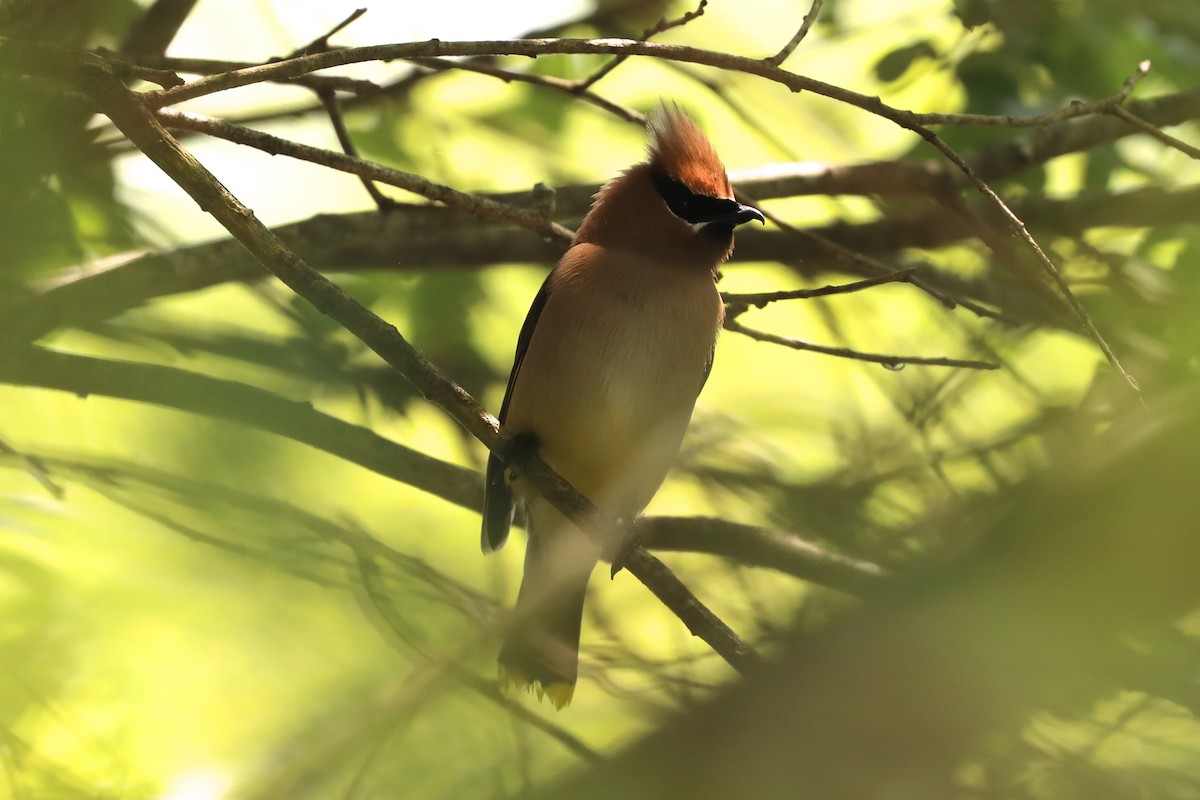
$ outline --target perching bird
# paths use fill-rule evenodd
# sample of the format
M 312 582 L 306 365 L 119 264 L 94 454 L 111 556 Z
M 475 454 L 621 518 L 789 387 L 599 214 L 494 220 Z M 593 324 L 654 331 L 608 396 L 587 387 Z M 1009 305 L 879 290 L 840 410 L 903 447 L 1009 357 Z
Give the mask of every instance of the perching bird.
M 663 105 L 650 117 L 649 160 L 631 168 L 602 187 L 570 246 L 538 292 L 519 335 L 514 364 L 499 417 L 504 432 L 530 437 L 546 462 L 603 511 L 629 521 L 642 511 L 661 485 L 678 450 L 699 393 L 708 376 L 724 311 L 715 283 L 717 269 L 732 253 L 734 227 L 764 217 L 757 209 L 736 202 L 721 159 L 694 121 L 677 107 Z M 499 675 L 506 690 L 532 688 L 560 708 L 572 700 L 577 674 L 579 638 L 588 577 L 599 559 L 600 549 L 523 480 L 514 479 L 494 454 L 488 461 L 481 545 L 486 554 L 505 543 L 513 517 L 514 493 L 525 505 L 529 537 L 514 623 L 499 654 Z

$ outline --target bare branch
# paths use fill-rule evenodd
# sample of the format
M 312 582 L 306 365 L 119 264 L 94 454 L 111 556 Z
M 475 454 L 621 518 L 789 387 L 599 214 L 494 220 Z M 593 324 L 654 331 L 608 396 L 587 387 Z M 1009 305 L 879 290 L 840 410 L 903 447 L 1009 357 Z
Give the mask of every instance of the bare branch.
M 329 272 L 482 269 L 494 264 L 498 252 L 512 263 L 549 264 L 561 256 L 561 246 L 523 229 L 483 221 L 432 205 L 405 205 L 384 216 L 373 211 L 322 215 L 273 228 L 275 235 L 315 266 Z M 0 339 L 30 342 L 56 328 L 87 326 L 159 298 L 234 281 L 255 281 L 267 275 L 258 263 L 233 240 L 227 238 L 154 253 L 127 253 L 106 261 L 72 267 L 30 289 L 30 297 L 0 304 Z M 831 271 L 853 276 L 871 277 L 896 271 L 870 256 L 909 248 L 930 249 L 962 242 L 976 233 L 935 208 L 919 215 L 904 215 L 855 224 L 841 223 L 810 231 L 863 257 L 839 259 L 817 244 L 779 231 L 754 229 L 739 233 L 737 255 L 746 261 L 782 261 L 798 275 L 818 280 Z M 1068 200 L 1031 195 L 1015 202 L 1013 207 L 1049 234 L 1075 237 L 1095 226 L 1185 225 L 1200 222 L 1200 188 L 1165 191 L 1155 187 L 1117 193 L 1085 192 Z M 938 272 L 933 267 L 920 269 L 921 279 L 965 307 L 979 306 L 985 314 L 1012 324 L 1031 322 L 1062 327 L 1064 317 L 1019 285 L 994 277 L 966 278 Z M 595 186 L 575 185 L 556 189 L 557 212 L 582 215 Z M 495 195 L 512 203 L 532 203 L 531 192 Z M 1119 120 L 1105 119 L 1126 128 Z
M 553 54 L 605 54 L 649 57 L 696 64 L 755 75 L 781 84 L 796 92 L 807 91 L 869 111 L 910 130 L 922 125 L 946 125 L 1011 127 L 1039 127 L 1066 120 L 1102 113 L 1123 102 L 1144 70 L 1145 62 L 1116 94 L 1098 101 L 1071 103 L 1057 111 L 1031 116 L 919 113 L 893 108 L 877 98 L 781 69 L 765 61 L 705 49 L 625 39 L 535 39 L 446 42 L 435 39 L 423 42 L 376 45 L 330 51 L 210 76 L 178 88 L 146 94 L 145 101 L 151 107 L 159 108 L 221 91 L 261 82 L 295 78 L 318 70 L 368 61 L 456 56 L 509 55 L 536 57 Z M 0 39 L 1 50 L 6 40 Z
M 1105 113 L 1124 103 L 1137 84 L 1149 71 L 1150 61 L 1141 61 L 1134 72 L 1117 92 L 1107 97 L 1092 101 L 1073 101 L 1057 110 L 1041 114 L 1021 116 L 1012 115 L 915 113 L 910 116 L 915 124 L 937 126 L 945 125 L 958 126 L 1001 127 L 1017 128 L 1024 127 L 1043 127 L 1068 120 Z
M 34 347 L 10 353 L 0 364 L 0 382 L 60 390 L 84 396 L 93 394 L 164 406 L 249 425 L 313 447 L 466 508 L 478 508 L 482 502 L 482 482 L 478 473 L 431 457 L 314 409 L 309 403 L 286 399 L 266 390 L 233 381 L 217 379 L 173 367 L 95 358 Z
M 926 357 L 891 355 L 869 353 L 846 348 L 821 345 L 797 339 L 779 336 L 745 327 L 733 316 L 727 316 L 723 327 L 731 332 L 740 333 L 758 341 L 776 344 L 798 350 L 802 350 L 879 364 L 891 370 L 898 370 L 907 364 L 930 366 L 950 367 L 981 370 L 996 370 L 1000 366 L 991 362 L 940 357 Z
M 645 124 L 645 116 L 639 112 L 611 101 L 587 89 L 579 89 L 577 83 L 553 76 L 507 70 L 476 60 L 456 60 L 433 58 L 413 58 L 410 62 L 433 70 L 444 71 L 464 71 L 494 77 L 507 82 L 520 82 L 551 89 L 576 96 L 624 120 L 640 124 Z
M 860 595 L 869 594 L 882 588 L 890 577 L 879 565 L 824 550 L 791 533 L 740 524 L 717 518 L 683 517 L 647 517 L 639 521 L 639 530 L 647 547 L 657 550 L 709 553 L 726 556 L 731 549 L 738 553 L 737 561 L 747 565 L 765 567 L 786 572 L 822 585 Z
M 1140 388 L 1134 377 L 1127 372 L 1105 338 L 1096 326 L 1086 309 L 1071 290 L 1058 269 L 1036 241 L 1023 222 L 986 182 L 979 178 L 969 164 L 933 132 L 917 125 L 914 130 L 939 150 L 967 176 L 985 196 L 1000 210 L 1009 226 L 1025 243 L 1034 254 L 1043 271 L 1055 286 L 1074 314 L 1084 333 L 1101 351 L 1108 362 L 1134 392 L 1140 395 Z M 1132 90 L 1132 85 L 1127 81 L 1127 88 Z
M 769 303 L 793 299 L 807 299 L 856 292 L 884 284 L 899 282 L 910 282 L 916 270 L 906 269 L 879 276 L 845 284 L 825 286 L 821 288 L 780 291 L 764 293 L 722 293 L 722 298 L 727 306 L 735 306 L 764 308 Z
M 859 265 L 867 271 L 882 275 L 893 275 L 895 270 L 875 259 L 840 244 L 817 232 L 792 226 L 739 191 L 737 195 L 740 201 L 755 205 L 759 205 L 764 217 L 789 235 L 809 243 L 830 254 L 838 261 L 847 265 Z M 956 298 L 918 278 L 911 276 L 907 281 L 932 297 L 949 310 L 961 305 L 979 316 L 993 318 L 997 316 L 993 311 L 976 303 Z
M 55 479 L 47 467 L 45 460 L 38 456 L 21 452 L 10 445 L 4 439 L 0 439 L 0 454 L 6 455 L 18 460 L 22 466 L 50 495 L 59 500 L 63 499 L 65 492 L 63 488 Z
M 1184 153 L 1194 159 L 1200 159 L 1200 149 L 1166 133 L 1160 129 L 1132 113 L 1122 106 L 1115 106 L 1107 112 L 1128 123 L 1143 132 L 1157 139 L 1167 145 Z
M 357 175 L 362 178 L 399 187 L 450 207 L 486 219 L 511 223 L 565 243 L 572 239 L 572 232 L 533 210 L 514 207 L 476 195 L 472 195 L 412 174 L 393 169 L 348 155 L 305 145 L 208 117 L 183 112 L 159 111 L 158 116 L 163 124 L 170 128 L 193 130 L 259 149 L 274 155 L 281 154 Z
M 471 511 L 482 507 L 483 479 L 477 472 L 435 458 L 314 409 L 309 403 L 296 401 L 247 384 L 215 378 L 173 367 L 76 355 L 37 347 L 16 351 L 0 363 L 0 383 L 68 392 L 83 397 L 95 395 L 160 406 L 239 423 L 301 443 Z M 856 593 L 865 591 L 872 578 L 885 575 L 880 567 L 817 548 L 796 534 L 708 519 L 642 517 L 637 524 L 648 545 L 670 551 L 707 553 L 749 565 L 763 566 L 807 580 Z M 65 461 L 22 453 L 0 439 L 0 452 L 18 460 L 56 497 L 61 491 L 52 474 Z M 395 560 L 395 552 L 372 539 L 360 537 L 344 542 L 375 556 Z M 240 503 L 267 502 L 244 494 Z
M 169 57 L 165 56 L 154 57 L 139 55 L 137 61 L 148 66 L 181 72 L 186 74 L 207 75 L 217 74 L 233 70 L 258 66 L 258 62 L 245 62 L 200 58 Z M 337 75 L 305 75 L 296 78 L 283 80 L 279 83 L 297 85 L 316 90 L 328 89 L 346 92 L 361 96 L 370 96 L 382 91 L 379 85 L 370 80 Z
M 129 62 L 102 48 L 97 51 L 97 55 L 104 58 L 121 78 L 128 80 L 136 79 L 155 84 L 166 89 L 182 86 L 186 83 L 176 72 L 170 69 L 162 69 Z
M 284 58 L 292 58 L 317 52 L 327 51 L 330 47 L 328 39 L 347 27 L 366 13 L 368 8 L 358 8 L 328 31 L 302 47 L 295 50 Z
M 326 109 L 337 138 L 345 154 L 353 158 L 358 158 L 358 152 L 347 130 L 336 93 L 331 90 L 318 90 L 318 96 Z M 397 204 L 392 200 L 381 193 L 372 180 L 365 177 L 359 176 L 366 191 L 381 212 L 393 209 Z M 366 10 L 359 8 L 359 13 Z
M 976 172 L 986 180 L 995 180 L 1016 174 L 1029 167 L 1045 163 L 1061 155 L 1088 150 L 1131 134 L 1130 126 L 1111 116 L 1103 115 L 1038 130 L 1026 138 L 1004 143 L 985 149 L 969 160 Z M 1119 106 L 1154 125 L 1163 126 L 1177 124 L 1200 116 L 1200 87 L 1181 92 L 1166 94 L 1143 100 L 1129 101 Z
M 803 19 L 801 25 L 795 35 L 779 52 L 764 61 L 774 66 L 778 66 L 790 56 L 807 35 L 818 15 L 823 4 L 823 0 L 813 0 L 811 7 Z
M 700 0 L 696 9 L 670 21 L 665 16 L 652 26 L 644 30 L 641 36 L 641 40 L 647 40 L 658 34 L 674 28 L 680 27 L 703 15 L 707 4 L 707 0 Z M 630 56 L 619 56 L 608 62 L 587 78 L 575 83 L 572 87 L 573 92 L 584 92 L 627 60 Z

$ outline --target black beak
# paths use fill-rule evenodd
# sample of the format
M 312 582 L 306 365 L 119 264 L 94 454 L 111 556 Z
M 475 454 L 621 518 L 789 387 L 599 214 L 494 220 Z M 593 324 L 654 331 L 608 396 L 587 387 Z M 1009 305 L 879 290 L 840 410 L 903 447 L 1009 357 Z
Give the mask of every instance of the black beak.
M 765 219 L 762 213 L 755 207 L 741 204 L 729 199 L 727 211 L 724 209 L 707 221 L 706 226 L 710 225 L 732 229 L 738 225 L 756 220 L 765 225 Z

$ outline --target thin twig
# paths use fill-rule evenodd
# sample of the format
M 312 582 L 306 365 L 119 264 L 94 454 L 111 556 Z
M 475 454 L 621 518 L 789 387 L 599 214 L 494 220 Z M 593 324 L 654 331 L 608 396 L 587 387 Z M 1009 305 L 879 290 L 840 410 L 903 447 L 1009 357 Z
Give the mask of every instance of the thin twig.
M 645 125 L 646 117 L 638 111 L 611 101 L 587 89 L 579 89 L 576 81 L 571 81 L 553 76 L 507 70 L 480 61 L 456 60 L 434 58 L 416 58 L 408 60 L 413 64 L 439 71 L 465 71 L 497 78 L 506 82 L 520 82 L 548 88 L 576 96 L 624 120 Z
M 217 59 L 162 56 L 156 57 L 139 55 L 137 61 L 148 66 L 171 70 L 184 73 L 203 76 L 219 74 L 233 70 L 243 69 L 260 66 L 261 62 L 228 61 Z M 279 81 L 279 83 L 297 85 L 316 90 L 331 89 L 362 96 L 374 95 L 382 90 L 379 84 L 367 79 L 338 75 L 316 75 L 311 74 Z
M 815 289 L 805 289 L 758 293 L 722 293 L 722 298 L 727 306 L 735 306 L 764 308 L 768 303 L 793 299 L 811 299 L 826 296 L 856 292 L 884 284 L 899 282 L 911 282 L 916 270 L 910 268 L 845 284 L 831 285 Z
M 846 247 L 814 232 L 793 226 L 738 191 L 739 201 L 759 206 L 760 210 L 768 221 L 788 234 L 808 242 L 825 251 L 844 263 L 857 264 L 881 275 L 890 275 L 896 271 L 880 261 Z M 995 312 L 979 304 L 952 296 L 913 275 L 908 282 L 927 294 L 948 309 L 953 309 L 961 305 L 979 316 L 987 318 L 998 318 Z
M 483 485 L 479 473 L 418 452 L 367 429 L 319 412 L 311 406 L 250 385 L 224 380 L 174 367 L 64 353 L 39 347 L 11 351 L 0 363 L 0 383 L 62 391 L 83 397 L 95 395 L 160 406 L 239 423 L 311 447 L 465 509 L 477 510 L 483 502 Z M 649 545 L 671 551 L 698 552 L 771 569 L 836 588 L 856 592 L 864 573 L 885 575 L 879 566 L 857 560 L 842 572 L 838 566 L 847 558 L 814 546 L 795 533 L 756 528 L 716 519 L 663 518 L 639 517 L 639 528 Z M 53 494 L 60 491 L 51 476 L 80 467 L 78 463 L 21 452 L 0 440 L 0 452 L 21 460 Z M 353 536 L 328 527 L 327 534 L 348 545 L 398 563 L 399 554 L 365 534 Z M 255 505 L 265 516 L 281 516 L 277 503 L 246 493 L 237 495 L 237 503 Z M 143 471 L 137 480 L 149 480 Z
M 447 269 L 478 269 L 494 263 L 497 252 L 522 263 L 549 263 L 561 256 L 561 245 L 512 226 L 500 226 L 433 205 L 413 204 L 385 216 L 372 211 L 318 216 L 274 228 L 276 234 L 315 266 L 345 271 Z M 252 282 L 262 279 L 261 266 L 234 240 L 228 238 L 152 253 L 129 253 L 67 268 L 32 285 L 32 295 L 19 302 L 12 299 L 0 316 L 0 340 L 30 342 L 57 328 L 86 327 L 160 298 L 231 282 Z M 1061 200 L 1030 195 L 1014 204 L 1020 216 L 1040 219 L 1048 232 L 1073 238 L 1096 226 L 1188 225 L 1200 222 L 1200 187 L 1170 191 L 1150 187 L 1113 194 L 1100 190 Z M 945 211 L 933 208 L 919 215 L 824 228 L 825 236 L 848 248 L 938 248 L 966 240 L 973 233 L 964 225 L 947 224 Z M 1009 325 L 1035 321 L 1061 327 L 1064 323 L 1056 294 L 1050 307 L 1033 301 L 1025 289 L 1009 282 L 939 273 L 932 267 L 919 267 L 919 274 L 936 275 L 939 284 L 966 308 L 973 297 L 995 309 L 990 315 Z M 757 229 L 739 234 L 738 252 L 747 260 L 788 263 L 795 273 L 815 281 L 834 269 L 858 278 L 894 271 L 895 267 L 876 269 L 857 262 L 831 259 L 805 241 Z M 556 188 L 556 215 L 582 216 L 596 187 L 582 184 Z M 492 196 L 513 205 L 532 205 L 535 194 L 527 191 Z M 1103 120 L 1133 131 L 1118 119 L 1107 117 Z
M 662 516 L 643 518 L 639 521 L 639 530 L 647 546 L 655 550 L 718 553 L 727 549 L 732 540 L 742 554 L 739 563 L 779 570 L 825 586 L 860 595 L 877 592 L 888 584 L 892 576 L 880 565 L 823 549 L 792 533 L 746 525 L 719 518 Z
M 104 48 L 98 48 L 95 54 L 107 61 L 118 75 L 126 79 L 137 79 L 152 83 L 166 89 L 183 86 L 187 83 L 172 69 L 152 67 L 128 62 L 116 54 Z
M 652 26 L 642 32 L 641 40 L 647 40 L 658 34 L 670 29 L 680 27 L 703 15 L 707 4 L 707 0 L 700 0 L 696 9 L 669 21 L 665 16 Z M 571 91 L 578 92 L 584 92 L 610 73 L 621 64 L 628 60 L 629 56 L 618 56 L 605 64 L 587 78 L 574 83 Z
M 534 210 L 520 208 L 460 191 L 413 174 L 400 171 L 342 153 L 301 144 L 219 120 L 194 114 L 174 111 L 158 111 L 157 116 L 167 128 L 197 131 L 273 154 L 280 154 L 314 163 L 409 191 L 445 205 L 481 218 L 510 223 L 563 242 L 569 242 L 573 235 L 571 231 Z
M 1108 110 L 1110 114 L 1126 122 L 1145 133 L 1157 139 L 1167 145 L 1184 153 L 1194 159 L 1200 159 L 1200 149 L 1166 133 L 1160 129 L 1130 112 L 1122 106 L 1118 105 Z
M 329 49 L 329 39 L 334 35 L 347 27 L 367 12 L 367 8 L 358 8 L 328 31 L 302 47 L 295 50 L 284 58 L 292 58 L 317 52 L 323 52 Z
M 811 8 L 802 21 L 800 28 L 790 41 L 775 55 L 764 60 L 774 66 L 778 66 L 790 56 L 809 32 L 817 17 L 823 4 L 823 0 L 813 0 Z
M 353 158 L 360 157 L 347 129 L 336 94 L 333 90 L 324 89 L 317 92 L 319 98 L 326 109 L 336 136 L 345 154 Z M 380 211 L 388 211 L 396 207 L 396 203 L 381 193 L 372 180 L 362 176 L 358 176 L 365 189 Z
M 215 378 L 175 367 L 105 359 L 33 347 L 21 350 L 10 349 L 0 364 L 0 383 L 38 387 L 69 392 L 85 397 L 92 394 L 167 407 L 250 426 L 322 451 L 465 508 L 479 508 L 483 499 L 482 484 L 476 472 L 448 463 L 385 438 L 368 429 L 317 411 L 309 403 L 299 402 L 247 384 Z
M 65 497 L 65 489 L 56 481 L 41 457 L 20 452 L 10 445 L 4 440 L 0 438 L 0 454 L 5 454 L 20 460 L 29 474 L 50 494 L 56 499 L 61 500 Z
M 845 358 L 880 364 L 889 369 L 898 370 L 907 364 L 983 370 L 995 370 L 1000 367 L 992 362 L 941 357 L 924 357 L 876 354 L 859 351 L 848 348 L 821 345 L 797 339 L 779 336 L 745 327 L 732 316 L 725 319 L 724 328 L 729 331 L 742 334 L 758 341 L 776 344 L 794 349 L 815 352 Z
M 1008 115 L 913 113 L 911 119 L 915 124 L 936 126 L 945 125 L 980 127 L 1042 127 L 1076 118 L 1104 113 L 1124 103 L 1135 87 L 1150 70 L 1150 61 L 1144 60 L 1138 64 L 1135 71 L 1124 83 L 1120 90 L 1107 97 L 1092 101 L 1073 100 L 1061 108 L 1047 113 L 1026 116 Z
M 918 125 L 912 128 L 945 155 L 1002 213 L 1011 230 L 1019 236 L 1033 253 L 1045 273 L 1058 289 L 1062 298 L 1069 306 L 1086 335 L 1101 351 L 1108 362 L 1134 392 L 1140 395 L 1139 383 L 1125 369 L 1115 353 L 1094 323 L 1086 309 L 1070 289 L 1062 275 L 1028 230 L 1024 223 L 994 191 L 986 182 L 979 178 L 969 164 L 938 136 L 928 129 Z

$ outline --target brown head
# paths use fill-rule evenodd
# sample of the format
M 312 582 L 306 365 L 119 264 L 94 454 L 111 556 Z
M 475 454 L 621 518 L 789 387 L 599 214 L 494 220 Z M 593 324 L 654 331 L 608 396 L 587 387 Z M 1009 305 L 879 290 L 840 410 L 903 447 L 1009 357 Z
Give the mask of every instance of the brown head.
M 722 160 L 695 122 L 677 106 L 664 104 L 654 111 L 648 125 L 651 136 L 648 161 L 633 167 L 603 186 L 576 236 L 575 243 L 588 242 L 615 249 L 632 249 L 647 254 L 660 255 L 665 261 L 687 268 L 702 267 L 715 270 L 732 252 L 734 227 L 750 220 L 764 221 L 758 209 L 736 202 Z

